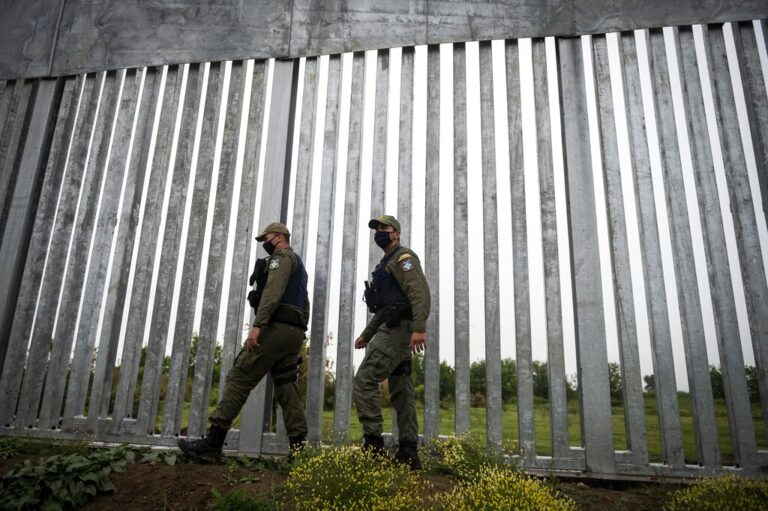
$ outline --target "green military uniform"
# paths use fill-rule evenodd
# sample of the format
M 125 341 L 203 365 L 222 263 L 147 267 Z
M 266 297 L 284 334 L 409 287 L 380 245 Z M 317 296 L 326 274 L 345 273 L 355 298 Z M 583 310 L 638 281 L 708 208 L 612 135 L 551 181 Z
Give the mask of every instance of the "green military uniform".
M 299 353 L 305 337 L 303 329 L 294 325 L 269 320 L 280 306 L 288 307 L 280 303 L 289 280 L 298 267 L 298 259 L 291 248 L 277 249 L 267 260 L 268 279 L 256 315 L 254 326 L 260 327 L 259 345 L 251 353 L 244 346 L 227 375 L 225 388 L 222 399 L 209 419 L 212 426 L 229 429 L 234 418 L 238 415 L 250 392 L 269 371 L 272 375 L 275 385 L 275 395 L 283 411 L 285 425 L 289 437 L 304 437 L 307 433 L 307 426 L 296 376 Z M 308 299 L 303 310 L 298 310 L 306 325 L 309 317 L 309 304 Z
M 365 357 L 355 376 L 354 385 L 354 401 L 366 438 L 382 435 L 383 421 L 381 413 L 379 383 L 388 379 L 391 401 L 397 415 L 400 444 L 418 445 L 418 424 L 416 415 L 414 386 L 410 374 L 412 357 L 410 342 L 412 332 L 426 332 L 426 322 L 430 309 L 430 292 L 418 258 L 412 250 L 397 245 L 387 253 L 385 258 L 393 251 L 386 264 L 386 271 L 392 275 L 410 302 L 412 319 L 404 319 L 396 326 L 387 326 L 385 312 L 378 311 L 371 319 L 361 336 L 368 343 Z

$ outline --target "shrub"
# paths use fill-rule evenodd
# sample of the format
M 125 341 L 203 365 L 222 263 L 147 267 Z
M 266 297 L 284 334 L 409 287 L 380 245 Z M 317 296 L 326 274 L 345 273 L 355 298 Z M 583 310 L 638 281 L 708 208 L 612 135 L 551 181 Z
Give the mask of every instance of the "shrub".
M 15 439 L 11 438 L 0 438 L 0 460 L 4 460 L 12 457 L 16 455 L 18 451 Z
M 330 448 L 317 451 L 308 447 L 297 455 L 295 467 L 291 472 L 286 483 L 286 490 L 297 511 L 306 510 L 330 510 L 363 509 L 372 511 L 381 510 L 391 511 L 421 508 L 415 500 L 420 493 L 422 484 L 414 473 L 400 464 L 388 458 L 348 447 Z
M 768 481 L 751 480 L 734 476 L 726 476 L 718 478 L 703 479 L 692 485 L 674 492 L 665 508 L 669 511 L 683 511 L 687 510 L 704 511 L 718 511 L 724 509 L 736 509 L 744 511 L 754 511 L 764 510 L 768 499 Z
M 75 509 L 83 505 L 90 497 L 102 492 L 114 491 L 114 486 L 108 476 L 113 471 L 123 471 L 127 463 L 133 462 L 134 458 L 133 452 L 122 449 L 116 450 L 95 452 L 88 455 L 76 454 L 53 456 L 35 464 L 29 460 L 8 472 L 0 481 L 0 509 Z
M 471 437 L 469 433 L 434 441 L 421 448 L 424 469 L 434 473 L 451 475 L 467 479 L 485 467 L 502 467 L 506 465 L 503 455 L 487 449 Z
M 233 490 L 223 495 L 214 490 L 212 492 L 214 498 L 211 507 L 214 511 L 272 511 L 278 509 L 277 503 L 273 500 L 269 500 L 263 497 L 251 496 L 241 490 Z
M 565 511 L 576 511 L 578 508 L 572 499 L 560 495 L 538 480 L 507 467 L 486 466 L 474 473 L 449 492 L 435 497 L 433 503 L 434 508 L 448 511 L 501 510 L 536 511 L 540 510 Z

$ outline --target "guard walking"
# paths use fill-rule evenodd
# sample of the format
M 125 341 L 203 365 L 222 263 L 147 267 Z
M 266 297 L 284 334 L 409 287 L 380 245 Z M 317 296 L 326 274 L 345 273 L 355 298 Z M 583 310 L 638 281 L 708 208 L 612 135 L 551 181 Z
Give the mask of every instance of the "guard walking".
M 182 439 L 177 443 L 185 454 L 214 459 L 220 456 L 227 432 L 248 398 L 250 392 L 267 373 L 271 374 L 275 387 L 275 396 L 283 411 L 283 416 L 292 452 L 302 446 L 306 440 L 307 426 L 303 403 L 299 394 L 298 378 L 299 354 L 305 337 L 309 316 L 309 302 L 307 290 L 307 274 L 301 258 L 290 248 L 290 232 L 282 223 L 270 223 L 256 238 L 263 246 L 269 257 L 258 260 L 249 284 L 257 287 L 249 293 L 248 299 L 255 312 L 255 320 L 245 344 L 227 375 L 223 396 L 216 409 L 209 417 L 210 428 L 206 437 L 193 441 Z
M 363 448 L 379 452 L 384 452 L 383 429 L 379 384 L 388 379 L 391 402 L 397 414 L 399 437 L 396 459 L 415 469 L 422 467 L 417 453 L 418 439 L 418 424 L 416 412 L 414 387 L 411 377 L 412 353 L 424 351 L 426 344 L 426 321 L 430 311 L 430 291 L 418 258 L 413 251 L 400 245 L 401 225 L 393 216 L 383 215 L 370 221 L 369 227 L 375 230 L 374 241 L 384 251 L 384 255 L 373 272 L 371 282 L 366 282 L 365 301 L 373 316 L 362 333 L 355 341 L 355 349 L 367 348 L 367 352 L 354 378 L 354 401 L 364 434 Z

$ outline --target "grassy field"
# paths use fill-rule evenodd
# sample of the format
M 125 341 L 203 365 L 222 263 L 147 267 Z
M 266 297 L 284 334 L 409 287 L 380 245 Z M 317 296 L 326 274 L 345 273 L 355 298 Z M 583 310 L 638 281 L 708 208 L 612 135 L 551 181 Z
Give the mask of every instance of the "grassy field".
M 535 405 L 535 418 L 536 452 L 541 455 L 551 455 L 551 436 L 549 403 L 537 398 Z M 662 461 L 661 454 L 659 424 L 655 397 L 645 395 L 646 430 L 651 461 Z M 696 463 L 696 447 L 690 397 L 682 393 L 679 399 L 684 448 L 686 460 L 691 463 Z M 724 400 L 715 400 L 716 418 L 720 448 L 724 465 L 733 462 L 729 428 Z M 518 435 L 517 408 L 516 404 L 504 405 L 503 424 L 504 447 L 515 452 Z M 614 442 L 614 448 L 618 450 L 627 449 L 626 432 L 624 418 L 624 410 L 622 406 L 613 406 L 612 411 Z M 581 445 L 580 437 L 579 404 L 576 399 L 568 402 L 569 437 L 572 445 L 577 446 Z M 485 408 L 472 408 L 470 412 L 471 426 L 471 435 L 484 442 L 485 438 Z M 759 404 L 754 404 L 752 410 L 758 448 L 768 450 L 768 437 L 763 423 Z M 440 410 L 440 434 L 452 435 L 455 431 L 453 402 Z M 324 414 L 323 437 L 330 442 L 333 423 L 333 410 L 326 410 Z M 362 430 L 353 409 L 350 432 L 351 438 L 358 439 L 362 437 Z M 385 430 L 391 430 L 392 418 L 391 408 L 383 408 Z M 421 430 L 423 432 L 423 406 L 417 403 Z

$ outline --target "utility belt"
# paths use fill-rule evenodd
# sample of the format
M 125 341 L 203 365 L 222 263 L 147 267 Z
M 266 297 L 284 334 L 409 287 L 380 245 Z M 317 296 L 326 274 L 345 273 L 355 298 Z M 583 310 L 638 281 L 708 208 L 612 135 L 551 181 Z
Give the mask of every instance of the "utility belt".
M 394 303 L 381 308 L 381 323 L 385 323 L 388 328 L 397 328 L 401 325 L 401 321 L 405 320 L 409 321 L 413 319 L 412 310 L 410 304 L 404 303 Z
M 305 331 L 307 330 L 307 325 L 304 319 L 304 314 L 291 306 L 286 306 L 281 304 L 270 317 L 270 322 L 276 322 L 283 323 L 298 327 Z M 251 290 L 248 295 L 248 300 L 255 313 L 257 313 L 261 297 L 261 293 L 259 293 L 255 290 Z

